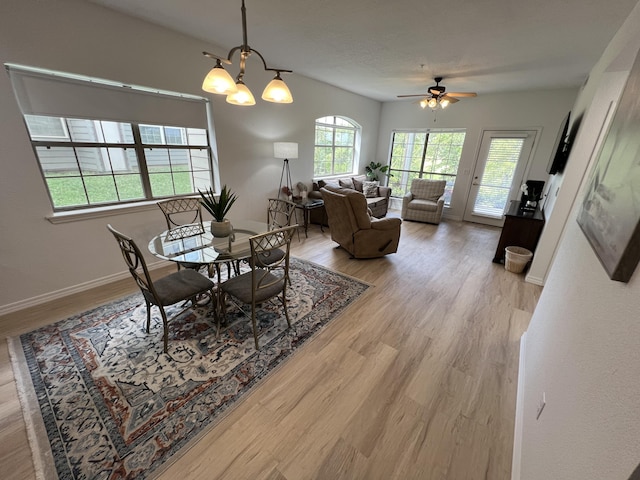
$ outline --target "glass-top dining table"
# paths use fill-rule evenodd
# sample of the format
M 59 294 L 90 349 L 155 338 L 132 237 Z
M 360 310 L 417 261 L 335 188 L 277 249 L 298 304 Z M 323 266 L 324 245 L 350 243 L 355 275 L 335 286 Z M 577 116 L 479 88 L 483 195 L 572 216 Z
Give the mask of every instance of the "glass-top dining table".
M 184 225 L 167 230 L 152 238 L 148 245 L 150 252 L 157 257 L 163 259 L 183 264 L 197 264 L 208 267 L 209 276 L 213 277 L 213 269 L 216 269 L 218 280 L 220 280 L 220 264 L 228 264 L 248 258 L 251 254 L 249 237 L 268 231 L 268 223 L 246 220 L 231 221 L 233 229 L 231 235 L 224 237 L 215 237 L 211 232 L 211 221 Z

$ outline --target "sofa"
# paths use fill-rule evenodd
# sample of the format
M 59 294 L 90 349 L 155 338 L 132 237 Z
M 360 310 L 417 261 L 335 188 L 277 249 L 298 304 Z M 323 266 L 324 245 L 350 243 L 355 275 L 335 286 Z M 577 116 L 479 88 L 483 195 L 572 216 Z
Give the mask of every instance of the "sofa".
M 388 187 L 376 185 L 375 188 L 370 184 L 364 184 L 368 181 L 366 175 L 355 176 L 333 177 L 329 179 L 319 179 L 313 182 L 312 191 L 308 192 L 308 197 L 312 199 L 322 199 L 321 190 L 324 186 L 329 185 L 335 188 L 347 188 L 364 194 L 368 206 L 371 211 L 372 216 L 379 218 L 385 217 L 388 211 L 392 189 Z M 324 208 L 313 209 L 310 213 L 310 222 L 316 224 L 322 224 L 327 225 L 327 220 L 326 209 Z M 365 193 L 365 186 L 367 190 Z
M 381 257 L 396 252 L 398 247 L 400 237 L 402 221 L 398 218 L 385 218 L 379 219 L 371 216 L 364 194 L 353 189 L 338 187 L 328 184 L 320 189 L 325 206 L 332 240 L 337 243 L 354 257 L 360 259 Z

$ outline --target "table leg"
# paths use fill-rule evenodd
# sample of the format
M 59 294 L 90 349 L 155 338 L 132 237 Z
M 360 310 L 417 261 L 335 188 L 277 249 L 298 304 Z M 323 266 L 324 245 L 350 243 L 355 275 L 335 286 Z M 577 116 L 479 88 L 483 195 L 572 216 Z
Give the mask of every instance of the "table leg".
M 308 238 L 308 228 L 310 216 L 310 209 L 304 207 L 303 212 L 304 222 L 305 238 Z

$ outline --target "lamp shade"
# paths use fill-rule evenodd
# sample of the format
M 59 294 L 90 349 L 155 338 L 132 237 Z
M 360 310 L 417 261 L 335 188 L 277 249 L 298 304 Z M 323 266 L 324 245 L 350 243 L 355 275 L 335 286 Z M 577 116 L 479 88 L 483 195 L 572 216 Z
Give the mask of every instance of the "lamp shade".
M 274 142 L 274 157 L 280 159 L 294 159 L 298 158 L 298 143 L 292 142 Z
M 237 92 L 229 94 L 226 98 L 227 103 L 243 106 L 248 106 L 255 105 L 255 99 L 249 88 L 241 81 L 236 82 Z
M 286 84 L 281 78 L 279 73 L 266 87 L 262 95 L 262 99 L 266 101 L 277 103 L 293 103 L 293 98 L 289 89 Z
M 219 61 L 207 75 L 204 80 L 202 86 L 203 90 L 211 93 L 228 95 L 237 91 L 238 89 L 233 79 L 227 71 L 222 66 Z

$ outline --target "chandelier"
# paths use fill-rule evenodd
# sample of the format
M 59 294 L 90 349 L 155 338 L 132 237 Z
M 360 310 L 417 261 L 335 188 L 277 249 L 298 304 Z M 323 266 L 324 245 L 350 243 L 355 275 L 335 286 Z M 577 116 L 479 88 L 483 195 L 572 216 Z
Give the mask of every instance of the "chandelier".
M 216 60 L 216 64 L 205 78 L 202 87 L 204 91 L 216 94 L 226 95 L 226 101 L 231 104 L 244 106 L 255 105 L 255 99 L 249 88 L 245 85 L 244 80 L 246 60 L 253 52 L 261 59 L 265 71 L 275 72 L 275 76 L 265 88 L 261 98 L 266 101 L 277 103 L 292 103 L 293 99 L 289 89 L 281 77 L 281 73 L 293 73 L 289 70 L 272 68 L 268 67 L 264 58 L 258 51 L 250 47 L 247 42 L 246 11 L 244 0 L 242 0 L 242 19 L 243 41 L 242 45 L 232 48 L 226 58 L 206 52 L 202 52 L 206 56 Z M 236 51 L 240 51 L 240 70 L 235 81 L 221 64 L 232 65 L 232 58 Z

